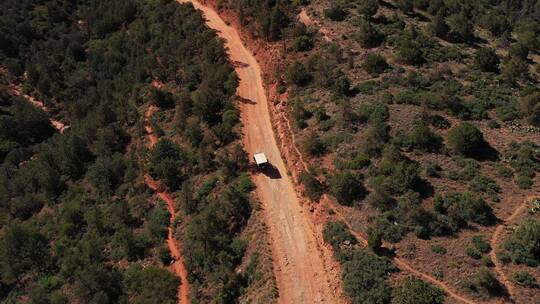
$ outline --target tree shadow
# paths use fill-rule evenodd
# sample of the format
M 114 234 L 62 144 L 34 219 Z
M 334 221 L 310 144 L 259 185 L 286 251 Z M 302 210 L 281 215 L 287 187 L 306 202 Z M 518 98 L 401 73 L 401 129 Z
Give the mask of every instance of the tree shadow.
M 497 161 L 499 158 L 499 152 L 488 143 L 486 142 L 477 150 L 474 155 L 471 155 L 471 157 L 479 161 Z
M 236 97 L 241 103 L 248 104 L 252 104 L 252 105 L 256 104 L 256 102 L 250 99 L 242 97 L 238 95 Z
M 232 64 L 234 68 L 246 68 L 250 66 L 250 65 L 244 62 L 238 61 L 232 61 Z

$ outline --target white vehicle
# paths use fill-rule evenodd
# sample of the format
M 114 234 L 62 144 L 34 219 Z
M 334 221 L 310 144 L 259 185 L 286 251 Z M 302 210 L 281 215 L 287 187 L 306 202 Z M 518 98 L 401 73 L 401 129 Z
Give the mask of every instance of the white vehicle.
M 267 158 L 265 154 L 261 152 L 257 153 L 255 153 L 253 157 L 256 164 L 258 168 L 263 168 L 267 166 L 268 162 Z

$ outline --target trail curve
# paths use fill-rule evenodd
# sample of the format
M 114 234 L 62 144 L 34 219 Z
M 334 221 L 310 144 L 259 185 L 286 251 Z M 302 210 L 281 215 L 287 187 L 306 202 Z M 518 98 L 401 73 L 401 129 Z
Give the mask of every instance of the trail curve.
M 173 260 L 171 265 L 174 272 L 180 279 L 180 285 L 178 291 L 178 299 L 180 304 L 185 304 L 190 303 L 189 298 L 189 287 L 187 270 L 186 270 L 182 253 L 179 245 L 174 235 L 174 224 L 176 216 L 175 201 L 169 193 L 163 190 L 163 188 L 158 181 L 154 180 L 150 175 L 146 174 L 144 177 L 144 181 L 149 188 L 156 192 L 159 198 L 165 202 L 170 215 L 167 238 L 167 245 L 170 251 Z M 157 107 L 153 106 L 150 106 L 145 113 L 144 122 L 144 127 L 147 134 L 148 146 L 150 148 L 154 147 L 158 142 L 158 138 L 150 124 L 150 120 L 153 114 L 157 111 Z

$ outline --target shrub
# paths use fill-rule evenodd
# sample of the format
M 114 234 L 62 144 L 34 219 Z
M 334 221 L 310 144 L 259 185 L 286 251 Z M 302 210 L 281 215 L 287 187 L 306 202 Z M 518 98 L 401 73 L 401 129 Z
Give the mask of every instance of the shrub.
M 472 242 L 475 248 L 481 252 L 482 253 L 487 253 L 491 251 L 491 248 L 488 242 L 487 242 L 480 236 L 473 236 L 472 238 Z
M 482 132 L 477 128 L 473 124 L 465 122 L 460 124 L 452 129 L 450 131 L 448 135 L 448 143 L 451 149 L 456 152 L 462 154 L 466 156 L 472 157 L 477 156 L 477 153 L 483 150 L 486 144 Z
M 407 279 L 392 290 L 392 304 L 443 304 L 445 301 L 445 293 L 440 289 L 420 279 L 409 277 Z
M 304 35 L 302 35 L 294 39 L 293 46 L 294 50 L 298 51 L 299 52 L 303 52 L 311 50 L 314 46 L 313 41 L 311 37 Z
M 512 261 L 517 264 L 526 264 L 532 267 L 535 267 L 540 264 L 540 221 L 535 219 L 527 219 L 513 232 L 505 243 L 504 248 L 509 251 Z
M 400 42 L 398 46 L 397 53 L 399 59 L 403 62 L 407 64 L 419 66 L 423 64 L 425 61 L 421 48 L 417 42 L 406 39 Z
M 489 255 L 484 255 L 486 256 L 482 256 L 481 261 L 482 265 L 485 267 L 493 267 L 494 265 L 494 264 Z
M 445 20 L 445 16 L 443 11 L 441 9 L 436 15 L 433 19 L 429 26 L 430 32 L 434 35 L 438 37 L 443 38 L 447 37 L 448 33 L 451 30 Z
M 538 285 L 535 277 L 528 272 L 524 271 L 518 271 L 513 274 L 513 281 L 522 286 L 529 288 L 536 288 Z
M 479 192 L 488 194 L 493 201 L 498 201 L 499 199 L 500 188 L 496 182 L 496 181 L 490 178 L 483 175 L 477 175 L 471 180 L 470 187 L 471 191 L 475 192 Z
M 540 92 L 535 92 L 525 96 L 521 98 L 519 105 L 519 109 L 523 117 L 525 117 L 526 121 L 532 125 L 536 126 L 540 126 Z
M 447 253 L 447 252 L 446 248 L 440 245 L 434 244 L 436 245 L 432 245 L 431 248 L 432 252 L 443 255 Z
M 161 269 L 156 267 L 150 266 L 142 269 L 140 266 L 130 266 L 125 272 L 123 282 L 125 286 L 127 295 L 131 303 L 148 303 L 149 299 L 155 303 L 164 303 L 171 304 L 176 302 L 177 292 L 179 281 L 177 277 L 165 269 Z
M 324 10 L 324 16 L 333 21 L 343 21 L 347 15 L 347 13 L 340 5 L 332 4 L 333 5 L 329 8 Z
M 350 93 L 350 88 L 351 84 L 349 78 L 346 76 L 341 76 L 333 83 L 332 88 L 333 92 L 337 95 L 335 96 L 341 97 Z
M 503 78 L 508 82 L 512 84 L 520 80 L 528 79 L 529 75 L 529 67 L 526 61 L 518 58 L 511 58 L 505 62 L 503 66 L 502 73 Z
M 362 120 L 368 121 L 371 123 L 379 123 L 387 121 L 389 118 L 389 109 L 386 105 L 379 102 L 371 103 L 362 104 L 359 109 L 359 115 Z
M 286 72 L 286 78 L 288 82 L 294 84 L 298 86 L 304 86 L 308 84 L 312 79 L 312 77 L 305 66 L 301 62 L 297 61 L 294 62 L 294 63 L 290 65 Z
M 520 43 L 514 43 L 510 45 L 509 50 L 509 56 L 512 58 L 518 58 L 525 61 L 527 58 L 529 54 L 529 50 L 527 47 Z
M 497 72 L 500 61 L 497 55 L 493 49 L 489 48 L 481 48 L 476 52 L 475 57 L 475 63 L 476 67 L 482 71 L 487 72 Z
M 396 0 L 396 5 L 400 10 L 406 14 L 411 13 L 413 13 L 412 12 L 414 8 L 414 4 L 413 0 Z
M 473 32 L 473 25 L 470 19 L 462 13 L 459 14 L 455 14 L 448 17 L 447 20 L 450 30 L 450 34 L 454 39 L 465 42 L 471 41 L 473 37 L 474 39 Z
M 510 180 L 513 176 L 514 175 L 512 170 L 509 168 L 501 164 L 498 164 L 496 167 L 497 174 L 501 177 L 507 180 Z
M 322 185 L 319 181 L 313 174 L 312 172 L 308 171 L 303 171 L 300 176 L 300 182 L 303 184 L 305 189 L 304 193 L 309 199 L 313 201 L 317 201 L 323 193 L 323 189 Z
M 384 57 L 378 54 L 373 53 L 369 53 L 366 57 L 363 64 L 362 63 L 362 68 L 371 75 L 375 76 L 384 72 L 388 67 L 388 65 Z
M 357 239 L 351 234 L 346 225 L 342 222 L 330 222 L 325 225 L 323 232 L 323 238 L 326 243 L 331 245 L 336 251 L 340 251 L 340 246 L 347 242 L 351 245 L 357 244 Z
M 488 225 L 493 223 L 495 217 L 490 206 L 483 200 L 479 197 L 469 192 L 450 192 L 446 196 L 436 195 L 434 202 L 436 211 L 448 215 L 453 222 L 455 222 L 458 227 L 463 227 L 469 220 L 483 225 Z
M 368 229 L 368 246 L 373 252 L 378 253 L 381 251 L 382 245 L 382 237 L 381 233 L 374 229 L 370 229 L 369 231 Z
M 351 206 L 355 202 L 361 199 L 366 195 L 366 191 L 362 183 L 361 177 L 348 171 L 341 171 L 335 173 L 331 176 L 329 181 L 330 187 L 330 192 L 337 200 L 341 204 Z
M 379 8 L 379 0 L 367 0 L 363 1 L 360 1 L 357 6 L 358 12 L 366 18 L 368 19 L 374 16 L 377 12 Z
M 383 37 L 381 33 L 377 30 L 375 26 L 366 20 L 361 20 L 358 25 L 358 30 L 354 36 L 360 45 L 365 48 L 372 48 L 377 46 L 381 44 Z
M 325 154 L 326 152 L 326 146 L 322 141 L 319 136 L 316 132 L 311 132 L 303 142 L 302 146 L 304 151 L 309 155 L 312 156 L 321 156 Z
M 478 289 L 486 291 L 489 295 L 496 296 L 501 295 L 504 289 L 493 273 L 492 273 L 486 268 L 482 268 L 473 276 L 472 286 L 474 289 Z
M 356 250 L 347 253 L 343 253 L 338 257 L 342 264 L 342 273 L 343 287 L 345 292 L 351 299 L 354 304 L 367 303 L 389 303 L 391 299 L 391 288 L 385 280 L 390 273 L 397 271 L 396 267 L 386 258 L 373 255 L 363 250 Z
M 442 138 L 436 133 L 431 130 L 427 124 L 420 122 L 421 123 L 416 123 L 411 132 L 407 137 L 405 141 L 404 145 L 409 148 L 427 152 L 436 152 L 440 150 L 442 143 Z
M 466 254 L 470 257 L 477 260 L 481 258 L 482 256 L 481 252 L 479 252 L 476 248 L 472 247 L 468 247 L 466 250 Z

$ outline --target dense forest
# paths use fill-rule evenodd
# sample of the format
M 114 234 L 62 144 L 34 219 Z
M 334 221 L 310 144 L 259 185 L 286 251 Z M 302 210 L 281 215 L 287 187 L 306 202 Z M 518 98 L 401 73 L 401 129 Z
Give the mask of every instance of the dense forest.
M 250 239 L 241 235 L 251 217 L 254 203 L 250 196 L 253 186 L 243 173 L 248 159 L 237 141 L 238 110 L 233 100 L 238 81 L 220 39 L 205 26 L 202 16 L 189 5 L 181 5 L 171 0 L 92 0 L 70 1 L 44 0 L 8 1 L 0 3 L 0 126 L 0 302 L 5 303 L 177 303 L 178 278 L 164 268 L 172 261 L 165 242 L 169 217 L 165 204 L 154 197 L 144 183 L 143 176 L 147 171 L 173 193 L 184 217 L 176 223 L 176 237 L 182 241 L 194 302 L 234 303 L 249 284 L 271 280 L 262 275 L 261 259 L 255 251 L 244 257 Z M 163 115 L 173 115 L 174 121 L 170 126 L 153 119 L 153 124 L 160 134 L 167 132 L 171 139 L 161 139 L 153 150 L 146 149 L 143 114 L 149 103 L 158 106 Z M 12 93 L 13 86 L 44 102 L 47 112 Z M 70 125 L 63 133 L 57 132 L 50 123 L 51 117 Z M 236 269 L 243 261 L 247 261 L 243 272 Z
M 336 259 L 342 264 L 344 291 L 357 303 L 443 303 L 443 292 L 415 279 L 404 280 L 392 288 L 386 280 L 395 269 L 388 259 L 377 259 L 376 255 L 389 257 L 388 246 L 419 269 L 439 280 L 452 283 L 457 291 L 480 302 L 510 297 L 497 272 L 503 267 L 514 284 L 519 287 L 516 301 L 535 303 L 539 300 L 534 289 L 540 274 L 535 268 L 539 258 L 538 200 L 534 208 L 531 198 L 538 195 L 540 160 L 540 1 L 395 0 L 327 1 L 217 1 L 219 7 L 235 11 L 250 36 L 262 38 L 281 52 L 275 71 L 268 71 L 279 93 L 287 93 L 286 110 L 304 158 L 312 168 L 299 174 L 305 195 L 316 204 L 323 194 L 330 194 L 337 207 L 370 241 L 371 253 L 361 248 L 342 221 L 329 222 L 325 230 L 325 240 L 335 248 Z M 522 224 L 495 237 L 502 238 L 500 247 L 491 248 L 489 243 L 495 229 L 522 204 L 529 210 L 518 214 Z M 439 260 L 435 269 L 413 260 Z M 491 259 L 493 251 L 502 266 L 496 266 Z M 453 239 L 464 245 L 457 249 Z

